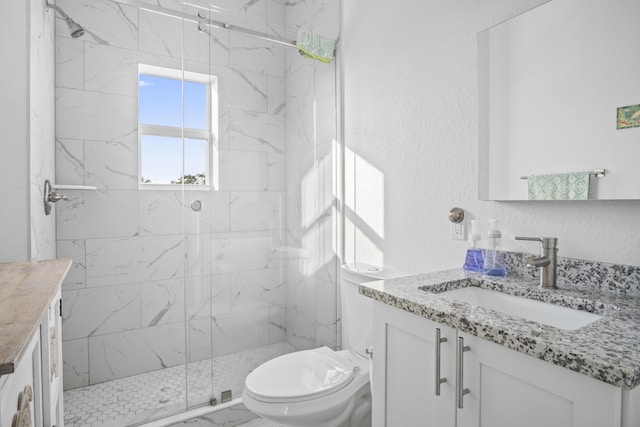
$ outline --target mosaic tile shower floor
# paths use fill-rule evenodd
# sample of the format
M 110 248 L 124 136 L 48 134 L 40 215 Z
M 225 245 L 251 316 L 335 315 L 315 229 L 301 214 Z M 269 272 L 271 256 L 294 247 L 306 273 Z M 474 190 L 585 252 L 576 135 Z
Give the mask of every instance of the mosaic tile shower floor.
M 221 391 L 229 389 L 233 390 L 234 397 L 239 397 L 243 387 L 245 377 L 257 366 L 277 356 L 295 351 L 286 341 L 264 347 L 188 364 L 185 371 L 185 365 L 178 366 L 71 390 L 64 391 L 64 409 L 65 427 L 122 427 L 161 417 L 184 410 L 187 395 L 190 405 L 208 401 L 211 394 L 219 399 Z M 188 391 L 185 385 L 188 377 Z

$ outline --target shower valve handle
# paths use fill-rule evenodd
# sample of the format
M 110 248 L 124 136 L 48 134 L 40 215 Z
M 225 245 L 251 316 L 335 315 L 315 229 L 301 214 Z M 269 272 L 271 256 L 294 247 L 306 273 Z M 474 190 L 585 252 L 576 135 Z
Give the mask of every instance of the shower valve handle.
M 69 200 L 67 196 L 61 194 L 54 191 L 50 192 L 49 192 L 47 196 L 47 200 L 52 203 L 55 203 L 60 200 Z

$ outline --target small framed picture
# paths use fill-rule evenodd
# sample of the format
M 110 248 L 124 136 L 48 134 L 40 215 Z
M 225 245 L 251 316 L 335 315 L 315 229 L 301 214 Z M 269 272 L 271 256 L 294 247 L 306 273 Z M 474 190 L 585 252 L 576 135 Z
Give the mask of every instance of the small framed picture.
M 622 129 L 636 127 L 640 127 L 640 104 L 636 105 L 621 107 L 617 108 L 617 129 Z

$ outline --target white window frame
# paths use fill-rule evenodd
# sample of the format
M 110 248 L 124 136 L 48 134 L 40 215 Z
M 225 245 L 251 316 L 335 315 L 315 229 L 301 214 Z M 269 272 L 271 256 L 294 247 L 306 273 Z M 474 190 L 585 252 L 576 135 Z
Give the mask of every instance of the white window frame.
M 212 163 L 212 158 L 217 158 L 212 141 L 217 140 L 211 136 L 217 133 L 217 101 L 215 106 L 212 101 L 213 93 L 217 93 L 217 77 L 204 74 L 144 64 L 138 64 L 138 82 L 142 74 L 188 82 L 206 84 L 206 107 L 207 129 L 201 129 L 145 124 L 141 123 L 138 116 L 138 189 L 143 190 L 179 190 L 183 189 L 207 191 L 212 188 L 217 189 L 217 171 L 213 171 L 213 165 L 218 162 Z M 188 184 L 142 183 L 142 145 L 141 140 L 143 135 L 164 136 L 185 139 L 198 139 L 207 141 L 205 178 L 206 185 Z M 184 155 L 182 169 L 184 174 Z

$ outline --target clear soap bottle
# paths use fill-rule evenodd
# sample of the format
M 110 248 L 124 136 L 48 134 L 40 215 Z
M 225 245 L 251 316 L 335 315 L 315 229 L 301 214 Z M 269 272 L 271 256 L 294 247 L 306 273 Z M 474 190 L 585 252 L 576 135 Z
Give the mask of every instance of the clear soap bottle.
M 487 235 L 488 239 L 487 247 L 484 251 L 483 266 L 483 273 L 487 275 L 498 276 L 507 276 L 507 272 L 501 245 L 501 233 L 497 226 L 497 220 L 492 219 L 488 221 L 489 223 L 489 230 Z
M 483 272 L 483 251 L 479 246 L 480 236 L 478 220 L 471 220 L 471 231 L 468 239 L 469 245 L 466 255 L 465 262 L 463 266 L 463 269 L 468 271 Z

